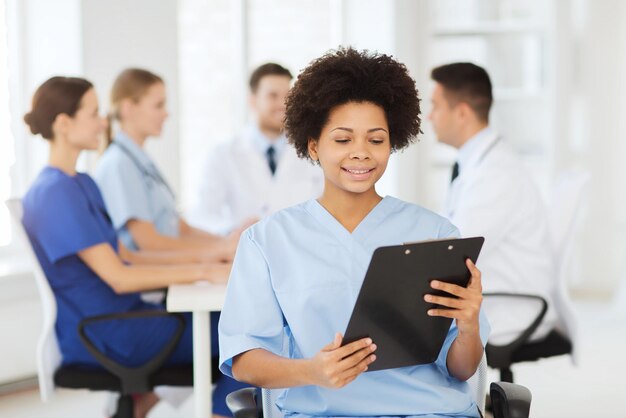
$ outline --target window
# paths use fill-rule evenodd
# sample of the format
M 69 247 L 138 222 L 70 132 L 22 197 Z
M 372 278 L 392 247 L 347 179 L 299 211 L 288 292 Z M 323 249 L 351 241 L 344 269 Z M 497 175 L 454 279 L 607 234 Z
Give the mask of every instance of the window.
M 0 276 L 10 273 L 21 263 L 21 244 L 13 240 L 10 218 L 4 202 L 8 198 L 22 196 L 48 159 L 48 143 L 31 135 L 23 121 L 23 114 L 28 108 L 33 93 L 39 84 L 54 75 L 76 75 L 82 73 L 82 45 L 80 11 L 80 0 L 61 0 L 53 2 L 42 0 L 23 1 L 17 0 L 0 0 Z M 57 25 L 60 20 L 64 20 L 64 26 Z
M 15 162 L 14 138 L 10 128 L 11 124 L 11 115 L 9 103 L 10 99 L 9 84 L 8 55 L 8 34 L 6 6 L 6 1 L 0 1 L 0 201 L 3 202 L 11 196 L 12 186 L 10 171 Z M 0 207 L 0 248 L 5 247 L 11 242 L 11 233 L 9 213 L 3 203 Z
M 179 18 L 180 130 L 180 159 L 186 163 L 181 166 L 182 208 L 191 206 L 199 181 L 198 171 L 216 143 L 230 140 L 242 129 L 247 119 L 248 75 L 256 66 L 269 61 L 274 61 L 286 66 L 296 75 L 310 61 L 332 47 L 331 28 L 332 1 L 325 3 L 314 0 L 295 2 L 283 0 L 219 1 L 207 2 L 199 0 L 179 2 Z

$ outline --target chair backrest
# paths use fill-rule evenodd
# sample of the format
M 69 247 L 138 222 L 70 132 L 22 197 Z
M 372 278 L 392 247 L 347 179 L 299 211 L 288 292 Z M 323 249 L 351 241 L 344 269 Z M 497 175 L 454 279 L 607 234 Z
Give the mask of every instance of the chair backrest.
M 590 180 L 590 175 L 588 171 L 580 170 L 568 170 L 563 172 L 558 176 L 549 210 L 550 227 L 552 247 L 557 263 L 558 282 L 554 298 L 555 307 L 559 317 L 559 327 L 569 338 L 572 344 L 572 359 L 575 365 L 578 361 L 577 351 L 579 335 L 576 317 L 569 295 L 568 285 L 571 274 L 574 270 L 573 265 L 575 261 L 576 237 L 582 222 L 584 197 Z
M 485 411 L 485 404 L 488 385 L 487 366 L 486 354 L 483 352 L 482 358 L 478 368 L 474 375 L 467 381 L 470 387 L 470 390 L 481 412 L 484 413 Z
M 12 217 L 17 238 L 23 241 L 32 268 L 42 305 L 43 319 L 43 327 L 39 337 L 36 354 L 37 360 L 38 379 L 41 399 L 45 402 L 51 399 L 54 393 L 54 372 L 59 366 L 62 359 L 55 333 L 55 324 L 57 312 L 57 307 L 54 295 L 47 279 L 39 263 L 22 223 L 23 213 L 22 203 L 20 199 L 11 199 L 5 202 Z
M 485 353 L 484 353 L 482 359 L 476 372 L 468 381 L 471 392 L 481 412 L 484 413 L 485 409 L 485 402 L 487 390 L 487 365 Z M 276 398 L 280 392 L 279 390 L 263 389 L 262 390 L 263 414 L 264 418 L 282 418 L 283 415 L 276 405 Z
M 262 389 L 262 394 L 263 418 L 282 418 L 283 415 L 276 405 L 276 400 L 280 392 L 279 390 Z
M 567 170 L 560 173 L 557 177 L 554 187 L 552 198 L 549 207 L 550 230 L 552 247 L 558 261 L 559 269 L 570 261 L 573 247 L 572 239 L 581 223 L 582 207 L 583 199 L 590 180 L 590 175 L 588 171 L 584 170 Z

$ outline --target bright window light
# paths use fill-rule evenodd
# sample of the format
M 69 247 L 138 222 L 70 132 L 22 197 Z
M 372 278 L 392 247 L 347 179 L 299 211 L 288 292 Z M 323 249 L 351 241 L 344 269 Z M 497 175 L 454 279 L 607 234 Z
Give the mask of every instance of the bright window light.
M 11 194 L 11 183 L 10 170 L 15 162 L 14 143 L 14 138 L 10 129 L 11 123 L 11 116 L 9 108 L 9 83 L 8 62 L 7 29 L 6 3 L 4 0 L 0 0 L 0 204 L 0 237 L 0 247 L 8 245 L 11 240 L 11 232 L 9 215 L 8 211 L 3 202 L 9 198 Z

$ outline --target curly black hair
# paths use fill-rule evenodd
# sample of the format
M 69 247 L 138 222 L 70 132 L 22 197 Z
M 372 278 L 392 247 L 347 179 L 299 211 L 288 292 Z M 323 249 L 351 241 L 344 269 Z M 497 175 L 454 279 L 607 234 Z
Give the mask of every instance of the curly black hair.
M 319 138 L 333 108 L 351 102 L 368 102 L 378 105 L 384 110 L 390 131 L 391 152 L 403 149 L 415 140 L 420 132 L 420 101 L 414 80 L 409 75 L 406 66 L 387 55 L 356 50 L 350 47 L 331 51 L 309 64 L 299 75 L 287 98 L 286 106 L 285 127 L 289 141 L 295 148 L 300 158 L 310 158 L 308 151 L 308 142 L 310 138 L 315 140 Z

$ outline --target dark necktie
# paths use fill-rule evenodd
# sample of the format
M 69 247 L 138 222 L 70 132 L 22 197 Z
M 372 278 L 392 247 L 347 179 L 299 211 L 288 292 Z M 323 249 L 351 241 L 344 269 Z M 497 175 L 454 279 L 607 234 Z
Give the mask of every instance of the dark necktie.
M 273 146 L 271 146 L 267 149 L 266 153 L 270 170 L 273 176 L 275 173 L 276 169 L 275 150 Z
M 459 175 L 459 166 L 458 162 L 455 162 L 455 165 L 454 163 L 452 173 L 451 180 L 451 184 Z

